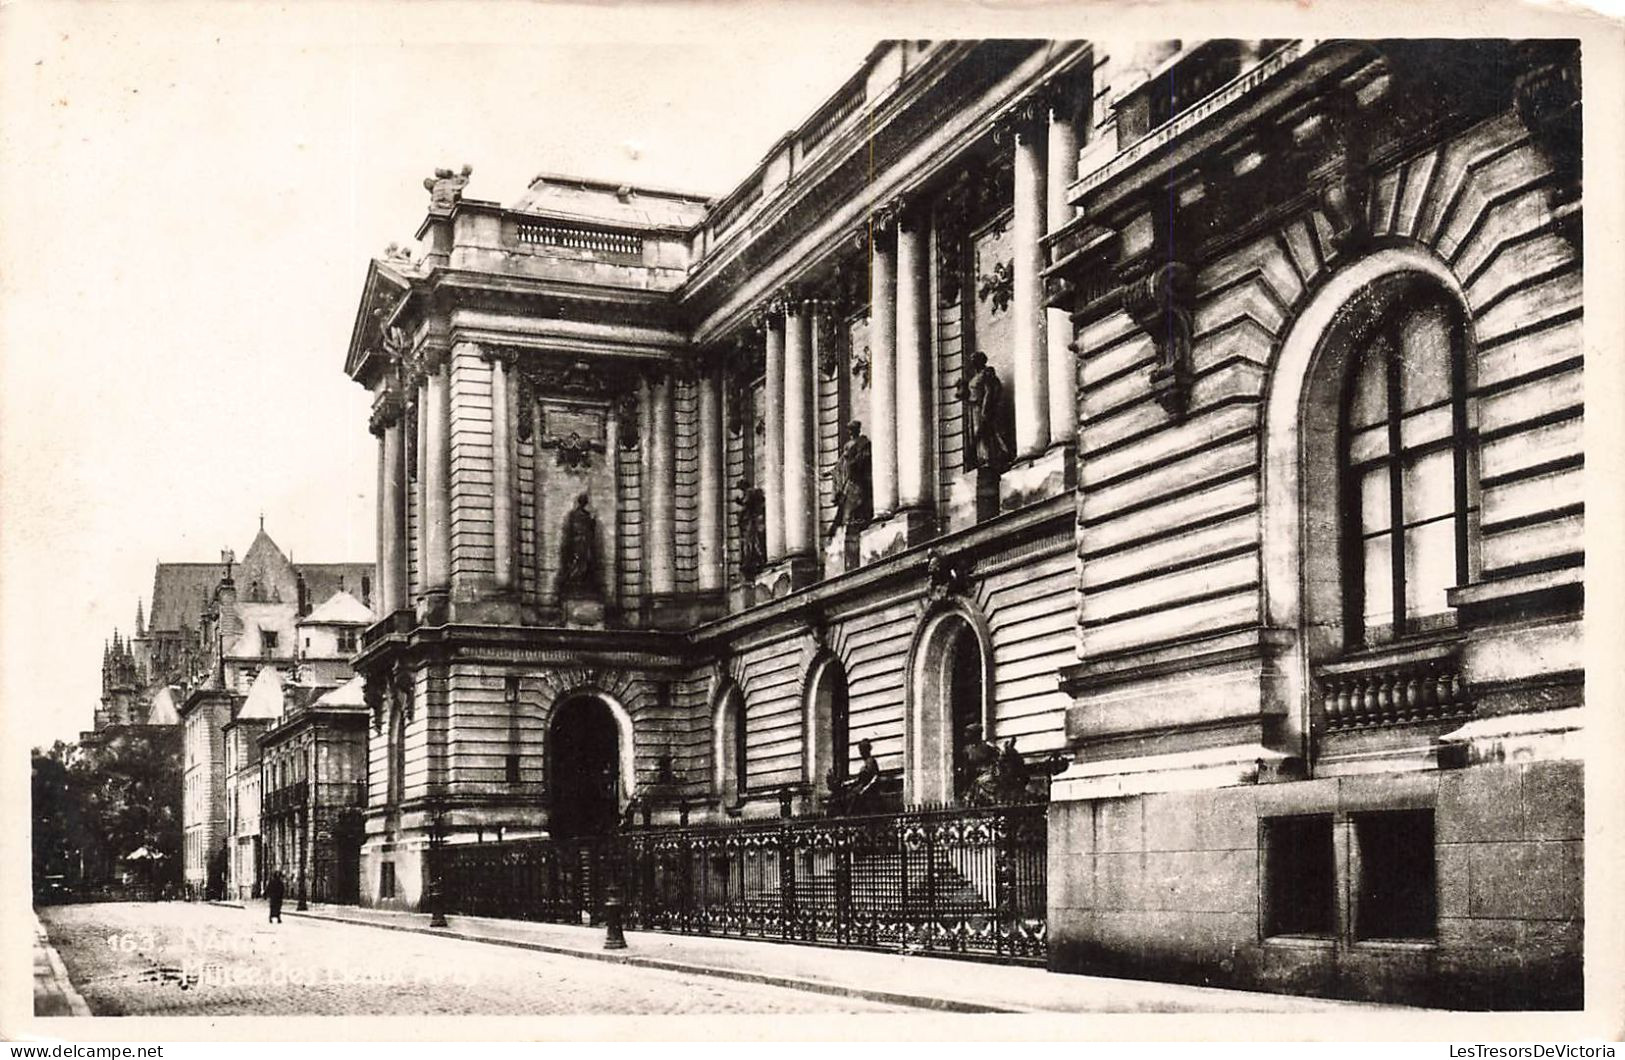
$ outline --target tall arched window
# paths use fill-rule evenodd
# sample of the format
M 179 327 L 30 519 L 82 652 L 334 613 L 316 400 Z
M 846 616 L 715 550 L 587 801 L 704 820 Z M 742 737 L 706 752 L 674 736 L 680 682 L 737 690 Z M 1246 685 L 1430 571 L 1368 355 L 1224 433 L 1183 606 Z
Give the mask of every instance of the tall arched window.
M 388 734 L 388 784 L 387 791 L 388 805 L 392 808 L 398 808 L 403 800 L 404 791 L 405 743 L 405 722 L 403 705 L 397 693 L 390 715 Z
M 828 655 L 814 664 L 809 673 L 806 707 L 806 730 L 805 779 L 820 800 L 827 794 L 831 780 L 842 781 L 848 778 L 850 770 L 849 717 L 848 686 L 844 667 L 838 658 Z
M 1399 292 L 1363 324 L 1351 324 L 1339 448 L 1342 524 L 1343 622 L 1349 646 L 1374 646 L 1453 623 L 1445 592 L 1472 577 L 1472 535 L 1477 516 L 1476 464 L 1470 404 L 1465 329 L 1456 306 L 1429 287 Z
M 720 695 L 715 719 L 713 791 L 722 806 L 733 807 L 739 804 L 746 789 L 746 733 L 744 697 L 737 686 L 730 686 Z

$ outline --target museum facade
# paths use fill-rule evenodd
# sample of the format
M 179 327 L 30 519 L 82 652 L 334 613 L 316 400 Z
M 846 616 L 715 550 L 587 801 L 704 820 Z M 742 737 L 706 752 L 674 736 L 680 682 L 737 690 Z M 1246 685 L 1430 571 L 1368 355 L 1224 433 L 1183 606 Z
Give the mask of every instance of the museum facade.
M 879 44 L 847 82 L 722 199 L 542 174 L 511 207 L 465 196 L 470 169 L 436 171 L 416 250 L 394 248 L 369 265 L 345 369 L 373 394 L 378 453 L 378 614 L 355 659 L 370 716 L 362 901 L 416 909 L 426 898 L 426 856 L 508 872 L 544 844 L 647 832 L 661 851 L 710 844 L 680 872 L 684 929 L 748 935 L 773 902 L 786 936 L 822 940 L 823 922 L 790 914 L 842 894 L 840 944 L 917 935 L 973 951 L 982 932 L 1058 969 L 1416 1002 L 1509 1007 L 1577 1002 L 1581 959 L 1582 505 L 1578 52 L 1571 44 L 1276 41 L 1163 42 L 1113 51 L 1081 41 L 896 41 Z M 991 803 L 1038 805 L 1040 874 L 1013 882 L 1005 848 L 984 872 L 970 855 Z M 896 936 L 851 913 L 920 869 L 930 893 Z M 864 849 L 837 824 L 856 810 L 865 822 L 910 813 L 891 855 Z M 771 886 L 750 883 L 768 821 L 819 821 L 803 844 L 784 823 Z M 666 885 L 652 866 L 639 901 Z

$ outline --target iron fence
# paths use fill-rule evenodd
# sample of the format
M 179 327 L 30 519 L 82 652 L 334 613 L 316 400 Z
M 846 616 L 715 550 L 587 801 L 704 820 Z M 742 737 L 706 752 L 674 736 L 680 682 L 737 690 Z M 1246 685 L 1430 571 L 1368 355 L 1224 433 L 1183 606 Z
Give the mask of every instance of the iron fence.
M 1042 963 L 1046 952 L 1047 824 L 1044 803 L 975 808 L 937 808 L 865 816 L 789 818 L 735 824 L 636 829 L 589 841 L 530 840 L 445 846 L 431 855 L 442 876 L 447 912 L 564 922 L 596 920 L 611 883 L 621 896 L 625 926 L 635 929 Z

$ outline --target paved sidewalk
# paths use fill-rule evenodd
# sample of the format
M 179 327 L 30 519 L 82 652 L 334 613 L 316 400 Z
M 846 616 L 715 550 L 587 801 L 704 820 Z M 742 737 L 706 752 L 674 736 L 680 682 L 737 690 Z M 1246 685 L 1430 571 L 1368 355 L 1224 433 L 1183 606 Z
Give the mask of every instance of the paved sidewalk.
M 1102 977 L 1055 974 L 1042 969 L 939 958 L 789 944 L 629 931 L 627 950 L 604 951 L 604 929 L 465 916 L 448 916 L 449 928 L 429 929 L 427 914 L 313 904 L 306 914 L 284 910 L 285 915 L 372 925 L 388 929 L 457 937 L 496 944 L 700 975 L 707 975 L 944 1011 L 980 1013 L 1210 1013 L 1233 1012 L 1310 1013 L 1385 1007 L 1351 1002 Z
M 91 1016 L 91 1011 L 72 983 L 62 961 L 37 914 L 35 914 L 32 954 L 33 974 L 33 1009 L 35 1017 L 54 1016 Z

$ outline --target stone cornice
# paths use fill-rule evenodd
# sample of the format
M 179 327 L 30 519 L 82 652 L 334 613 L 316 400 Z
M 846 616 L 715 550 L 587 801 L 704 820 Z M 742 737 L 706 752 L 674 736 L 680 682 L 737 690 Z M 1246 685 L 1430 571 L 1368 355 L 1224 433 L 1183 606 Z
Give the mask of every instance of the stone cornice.
M 1083 43 L 1054 52 L 1033 52 L 1007 66 L 1003 78 L 987 85 L 943 87 L 951 70 L 970 65 L 977 47 L 1012 46 L 1011 42 L 988 41 L 947 52 L 937 58 L 946 65 L 914 84 L 909 98 L 892 98 L 877 113 L 871 130 L 880 142 L 901 143 L 898 158 L 885 160 L 878 174 L 865 173 L 853 154 L 800 176 L 801 194 L 778 196 L 744 233 L 736 234 L 711 251 L 677 296 L 695 322 L 695 341 L 706 343 L 739 327 L 768 291 L 826 268 L 830 257 L 844 250 L 851 234 L 864 227 L 874 204 L 917 195 L 941 182 L 988 133 L 990 116 L 1062 71 L 1086 63 L 1093 51 Z M 718 297 L 710 293 L 744 267 L 743 257 L 762 261 L 759 282 L 733 285 Z M 950 92 L 961 93 L 948 104 L 926 97 Z M 850 181 L 851 189 L 820 187 L 843 179 Z M 919 121 L 921 132 L 897 128 Z M 718 305 L 707 304 L 713 296 L 726 301 Z M 827 205 L 832 199 L 841 205 L 832 211 Z M 788 266 L 790 273 L 774 273 Z

